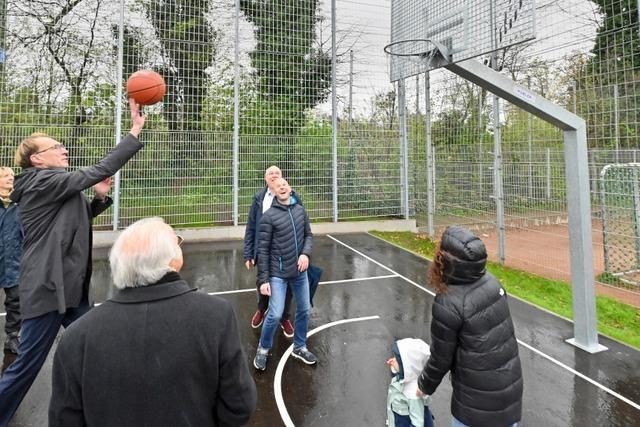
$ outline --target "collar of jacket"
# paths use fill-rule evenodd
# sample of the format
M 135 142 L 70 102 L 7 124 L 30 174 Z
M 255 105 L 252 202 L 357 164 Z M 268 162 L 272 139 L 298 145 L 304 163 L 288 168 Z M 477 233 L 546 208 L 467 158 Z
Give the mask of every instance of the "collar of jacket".
M 262 206 L 264 197 L 268 191 L 268 187 L 266 186 L 265 186 L 254 195 L 255 200 L 258 202 L 259 206 Z
M 277 207 L 281 209 L 286 210 L 293 208 L 297 203 L 297 200 L 294 195 L 290 196 L 290 204 L 286 205 L 282 204 L 277 198 L 278 197 L 274 196 L 274 200 L 272 204 L 272 207 Z
M 197 290 L 197 288 L 191 288 L 186 281 L 182 280 L 178 278 L 180 280 L 154 284 L 142 287 L 130 288 L 119 290 L 116 293 L 110 300 L 117 303 L 126 304 L 155 301 L 170 298 Z

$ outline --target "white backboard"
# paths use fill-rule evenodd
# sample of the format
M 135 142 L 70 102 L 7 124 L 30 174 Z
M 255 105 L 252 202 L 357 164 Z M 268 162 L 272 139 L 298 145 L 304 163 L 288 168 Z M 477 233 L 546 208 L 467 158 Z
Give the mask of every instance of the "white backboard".
M 534 0 L 392 0 L 391 27 L 391 43 L 409 40 L 422 40 L 427 39 L 438 42 L 448 48 L 452 56 L 452 62 L 457 62 L 483 55 L 510 46 L 528 41 L 535 38 L 535 11 Z M 390 73 L 392 82 L 418 74 L 434 68 L 425 58 L 415 57 L 398 57 L 392 55 Z M 404 53 L 413 52 L 427 45 L 423 42 L 394 45 L 393 51 Z

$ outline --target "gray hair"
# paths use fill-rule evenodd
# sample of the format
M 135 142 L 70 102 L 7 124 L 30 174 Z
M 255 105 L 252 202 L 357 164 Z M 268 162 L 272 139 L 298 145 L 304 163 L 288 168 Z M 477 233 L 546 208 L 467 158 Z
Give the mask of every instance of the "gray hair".
M 169 265 L 171 261 L 180 257 L 181 253 L 176 236 L 171 227 L 165 223 L 163 219 L 158 217 L 153 217 L 140 220 L 131 225 L 120 234 L 110 251 L 109 258 L 113 282 L 117 289 L 146 286 L 156 282 L 173 269 Z

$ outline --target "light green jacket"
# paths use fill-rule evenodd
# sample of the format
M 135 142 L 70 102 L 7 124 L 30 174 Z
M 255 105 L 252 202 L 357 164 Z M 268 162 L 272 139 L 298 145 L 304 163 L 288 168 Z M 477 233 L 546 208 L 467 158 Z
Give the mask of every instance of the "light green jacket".
M 413 427 L 424 427 L 424 408 L 432 403 L 430 395 L 424 398 L 408 399 L 403 393 L 403 383 L 395 376 L 391 382 L 388 389 L 387 406 L 387 425 L 390 427 L 395 427 L 395 420 L 393 412 L 397 413 L 398 415 L 409 416 Z

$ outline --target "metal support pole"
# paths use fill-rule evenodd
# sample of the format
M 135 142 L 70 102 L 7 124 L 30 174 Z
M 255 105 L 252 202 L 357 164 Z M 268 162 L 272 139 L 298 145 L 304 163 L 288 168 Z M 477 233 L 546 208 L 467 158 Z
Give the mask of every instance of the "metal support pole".
M 337 85 L 336 69 L 337 65 L 336 38 L 336 0 L 331 0 L 331 37 L 332 71 L 331 75 L 332 97 L 331 99 L 332 103 L 332 165 L 333 169 L 332 174 L 333 214 L 333 222 L 338 222 L 338 144 L 337 131 L 338 126 Z
M 571 262 L 571 280 L 573 292 L 574 320 L 574 330 L 575 338 L 567 341 L 591 354 L 607 349 L 598 343 L 596 324 L 594 280 L 591 225 L 591 218 L 587 153 L 586 123 L 582 118 L 517 84 L 512 80 L 474 60 L 451 63 L 445 55 L 434 57 L 433 66 L 441 66 L 461 77 L 480 86 L 513 104 L 556 126 L 564 131 L 566 182 Z
M 569 218 L 570 255 L 573 296 L 574 330 L 574 338 L 566 340 L 570 343 L 589 352 L 597 352 L 607 349 L 598 343 L 593 263 L 591 218 L 586 127 L 584 123 L 577 130 L 564 130 L 564 147 L 567 188 L 567 202 Z
M 435 232 L 434 227 L 435 195 L 435 173 L 434 168 L 435 164 L 434 151 L 432 143 L 431 113 L 430 98 L 430 76 L 429 72 L 425 72 L 425 119 L 426 141 L 426 154 L 427 186 L 427 230 L 430 237 L 434 237 Z
M 234 226 L 237 226 L 239 222 L 239 202 L 238 198 L 239 194 L 239 130 L 240 126 L 239 121 L 239 108 L 240 110 L 239 99 L 240 95 L 239 90 L 240 71 L 239 68 L 239 45 L 240 47 L 239 32 L 240 0 L 235 0 L 234 35 L 235 40 L 234 53 L 234 116 L 233 139 L 233 156 L 232 160 L 233 176 L 233 211 L 232 213 Z
M 398 103 L 399 119 L 400 141 L 401 142 L 400 149 L 401 160 L 400 165 L 401 191 L 401 206 L 402 214 L 405 219 L 409 219 L 408 192 L 408 169 L 407 165 L 408 161 L 407 136 L 406 100 L 406 91 L 404 78 L 398 81 Z
M 619 156 L 620 142 L 619 113 L 619 99 L 618 86 L 614 84 L 613 88 L 614 100 L 614 126 L 615 158 L 615 162 L 618 163 L 620 162 Z
M 115 124 L 115 144 L 117 145 L 121 139 L 122 127 L 122 121 L 123 71 L 124 17 L 124 0 L 120 0 L 120 17 L 118 25 L 118 55 L 117 66 L 116 89 L 116 101 Z M 119 227 L 120 205 L 121 181 L 121 173 L 119 169 L 115 175 L 114 181 L 112 230 L 116 231 Z
M 500 109 L 500 98 L 494 95 L 493 104 L 494 126 L 494 160 L 493 164 L 494 186 L 494 196 L 496 207 L 496 222 L 498 233 L 498 255 L 500 264 L 504 265 L 505 261 L 505 234 L 504 201 L 502 174 L 501 134 Z M 497 68 L 497 60 L 495 52 L 492 57 L 493 69 Z

